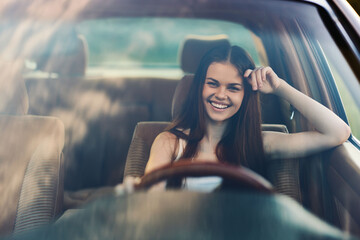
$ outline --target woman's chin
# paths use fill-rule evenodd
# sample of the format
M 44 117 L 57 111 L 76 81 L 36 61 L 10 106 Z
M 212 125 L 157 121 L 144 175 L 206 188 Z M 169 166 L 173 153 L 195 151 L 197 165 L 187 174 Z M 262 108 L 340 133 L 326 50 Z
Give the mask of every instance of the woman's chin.
M 207 120 L 211 123 L 216 124 L 222 124 L 226 123 L 229 118 L 224 116 L 212 116 L 208 114 Z

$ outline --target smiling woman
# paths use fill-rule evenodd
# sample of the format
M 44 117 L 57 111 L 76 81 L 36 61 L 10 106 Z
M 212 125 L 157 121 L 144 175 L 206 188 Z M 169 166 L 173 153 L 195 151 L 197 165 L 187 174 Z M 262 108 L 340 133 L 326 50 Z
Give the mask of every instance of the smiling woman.
M 259 173 L 264 175 L 264 165 L 265 153 L 271 158 L 276 158 L 303 156 L 342 144 L 350 136 L 350 129 L 341 119 L 325 107 L 294 89 L 277 76 L 270 67 L 264 67 L 256 68 L 250 56 L 240 47 L 223 44 L 208 51 L 201 60 L 188 96 L 179 115 L 170 125 L 167 132 L 160 134 L 155 140 L 152 147 L 146 172 L 178 160 L 179 157 L 193 161 L 205 160 L 230 163 L 236 166 L 246 166 Z M 281 134 L 273 132 L 268 132 L 261 134 L 260 126 L 261 120 L 259 106 L 259 92 L 275 94 L 284 98 L 294 106 L 310 121 L 314 124 L 317 130 L 309 132 L 289 134 Z
M 242 79 L 246 69 L 254 69 L 255 65 L 247 53 L 241 47 L 231 47 L 225 43 L 221 46 L 215 48 L 207 53 L 200 62 L 192 87 L 179 115 L 168 128 L 171 134 L 178 137 L 172 137 L 167 134 L 159 135 L 153 146 L 146 171 L 153 169 L 161 165 L 172 161 L 177 152 L 182 152 L 181 156 L 185 158 L 204 159 L 210 159 L 214 161 L 227 162 L 239 165 L 241 160 L 243 165 L 250 166 L 258 172 L 263 173 L 262 162 L 264 158 L 262 148 L 260 124 L 261 120 L 257 93 L 253 92 L 249 83 Z M 157 147 L 161 148 L 162 142 L 170 137 L 174 141 L 165 145 L 170 147 L 167 151 L 157 151 Z M 187 143 L 182 150 L 175 140 L 180 136 L 185 139 Z M 181 131 L 190 130 L 186 135 Z M 235 89 L 233 85 L 244 87 Z M 258 150 L 255 146 L 261 146 Z
M 273 184 L 276 191 L 291 197 L 315 214 L 329 222 L 351 232 L 360 232 L 359 189 L 360 175 L 359 162 L 360 144 L 355 137 L 359 135 L 360 77 L 360 57 L 359 36 L 332 2 L 341 0 L 109 0 L 6 0 L 0 7 L 0 62 L 19 63 L 19 78 L 23 77 L 29 100 L 29 115 L 55 117 L 64 123 L 65 131 L 63 146 L 64 178 L 59 180 L 64 183 L 64 211 L 94 199 L 103 187 L 110 189 L 123 181 L 124 175 L 143 176 L 154 138 L 173 120 L 179 120 L 179 110 L 176 99 L 187 100 L 188 110 L 203 109 L 188 114 L 189 119 L 199 119 L 202 123 L 185 122 L 160 135 L 164 137 L 164 146 L 155 141 L 149 166 L 161 160 L 161 154 L 167 154 L 171 160 L 187 155 L 195 161 L 205 158 L 213 162 L 219 159 L 228 159 L 232 163 L 248 166 L 259 172 Z M 204 53 L 219 43 L 240 46 L 253 58 L 253 62 L 237 73 L 239 66 L 223 61 L 208 62 L 201 72 L 201 80 L 195 72 Z M 330 121 L 320 124 L 291 97 L 305 99 L 304 94 L 330 109 L 352 127 L 353 132 L 348 141 L 337 147 L 327 148 L 343 141 L 349 130 L 345 127 L 330 128 L 344 134 L 339 142 L 332 134 L 322 137 L 333 118 L 319 108 L 316 115 L 324 117 Z M 20 160 L 17 156 L 24 152 L 20 146 L 9 156 L 0 154 L 0 163 L 6 163 L 0 171 L 1 186 L 14 184 L 21 174 L 11 175 L 10 164 Z M 222 205 L 209 205 L 206 209 L 220 211 L 213 223 L 221 228 L 235 226 L 231 219 L 221 215 Z M 278 91 L 265 91 L 266 83 L 260 79 L 262 74 L 279 84 Z M 0 128 L 1 137 L 5 130 L 10 137 L 20 137 L 21 128 Z M 126 207 L 115 217 L 144 217 L 143 213 L 132 215 Z M 0 99 L 17 94 L 23 89 L 4 90 Z M 31 131 L 33 137 L 41 142 L 46 140 L 39 130 Z M 249 229 L 262 231 L 261 217 Z M 318 146 L 319 141 L 324 146 L 322 151 L 309 152 L 309 147 Z M 288 137 L 305 132 L 314 134 L 301 139 Z M 2 74 L 1 82 L 16 81 L 14 77 Z M 5 138 L 0 148 L 7 152 L 9 142 Z M 105 215 L 99 220 L 116 227 Z M 175 90 L 185 82 L 189 84 L 185 91 Z M 0 102 L 1 108 L 12 108 L 6 100 Z M 205 197 L 196 199 L 198 205 L 205 205 Z M 171 200 L 166 208 L 178 216 L 176 209 L 171 209 Z M 17 202 L 8 194 L 2 194 L 10 202 Z M 231 201 L 235 199 L 230 191 L 225 197 Z M 5 204 L 0 213 L 9 209 L 10 204 Z M 221 143 L 220 137 L 224 131 L 228 133 Z M 192 219 L 202 222 L 193 212 Z M 140 196 L 134 205 L 142 205 Z M 248 216 L 236 216 L 247 222 Z M 3 213 L 1 220 L 10 222 Z M 160 226 L 153 231 L 166 231 Z M 7 69 L 6 64 L 1 64 L 0 69 Z M 188 100 L 189 92 L 194 93 Z

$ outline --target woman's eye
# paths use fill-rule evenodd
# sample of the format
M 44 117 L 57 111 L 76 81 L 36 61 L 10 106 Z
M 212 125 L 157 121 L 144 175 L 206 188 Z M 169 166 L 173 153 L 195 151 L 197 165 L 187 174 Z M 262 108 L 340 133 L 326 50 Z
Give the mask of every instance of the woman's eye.
M 228 89 L 231 91 L 236 92 L 242 90 L 240 88 L 236 87 L 229 87 Z
M 208 85 L 211 87 L 217 87 L 218 84 L 214 82 L 207 82 L 207 86 Z

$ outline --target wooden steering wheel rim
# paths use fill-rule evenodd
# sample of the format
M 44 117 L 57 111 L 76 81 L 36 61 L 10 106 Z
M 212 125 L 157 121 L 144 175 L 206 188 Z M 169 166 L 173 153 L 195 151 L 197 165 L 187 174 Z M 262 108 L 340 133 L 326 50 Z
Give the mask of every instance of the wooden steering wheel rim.
M 136 189 L 147 189 L 157 183 L 168 179 L 172 177 L 190 177 L 213 176 L 218 176 L 223 178 L 229 180 L 237 186 L 247 189 L 255 190 L 266 193 L 273 193 L 274 189 L 270 183 L 258 174 L 244 167 L 237 167 L 222 163 L 217 163 L 206 161 L 199 161 L 193 162 L 184 158 L 183 160 L 169 164 L 154 170 L 142 177 L 140 183 L 135 186 Z

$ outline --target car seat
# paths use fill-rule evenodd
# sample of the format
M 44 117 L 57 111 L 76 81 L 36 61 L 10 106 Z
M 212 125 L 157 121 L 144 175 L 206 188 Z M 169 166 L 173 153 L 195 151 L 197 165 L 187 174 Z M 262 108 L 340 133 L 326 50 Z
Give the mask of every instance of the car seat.
M 43 45 L 36 49 L 31 57 L 36 63 L 38 70 L 52 74 L 56 74 L 60 77 L 80 77 L 84 76 L 86 72 L 88 53 L 88 45 L 84 36 L 77 34 L 74 28 L 63 27 L 59 27 Z
M 135 128 L 131 144 L 130 145 L 126 161 L 124 177 L 129 176 L 141 177 L 143 175 L 149 156 L 151 145 L 156 136 L 165 129 L 169 122 L 139 122 Z M 299 162 L 295 159 L 277 159 L 266 162 L 266 177 L 274 186 L 277 192 L 287 195 L 301 202 L 301 198 L 299 174 Z M 199 38 L 195 36 L 188 37 L 183 46 L 181 63 L 187 63 L 186 58 L 190 60 L 197 59 L 200 61 L 201 57 L 209 50 L 214 47 L 223 44 L 230 44 L 225 35 L 218 36 L 211 36 L 208 40 L 204 37 Z M 174 94 L 172 105 L 172 117 L 177 116 L 186 97 L 198 64 L 194 62 L 192 63 L 195 67 L 191 67 L 186 64 L 181 65 L 184 72 L 188 73 L 180 81 Z M 276 131 L 288 133 L 287 125 L 279 124 L 262 124 L 262 131 Z M 201 56 L 192 57 L 194 54 Z
M 64 144 L 64 127 L 61 121 L 54 117 L 47 117 L 27 115 L 29 105 L 25 85 L 21 75 L 23 65 L 19 62 L 12 63 L 8 62 L 0 62 L 0 177 L 0 236 L 12 233 L 19 233 L 49 223 L 62 212 L 63 190 L 63 181 L 62 152 Z

